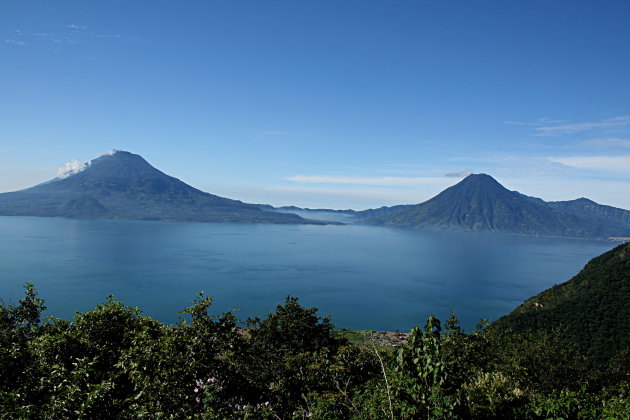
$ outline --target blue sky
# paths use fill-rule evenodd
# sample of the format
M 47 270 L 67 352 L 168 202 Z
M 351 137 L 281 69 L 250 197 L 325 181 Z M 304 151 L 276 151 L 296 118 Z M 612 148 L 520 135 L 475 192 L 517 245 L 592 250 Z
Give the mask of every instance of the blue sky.
M 509 188 L 552 201 L 586 196 L 604 204 L 630 208 L 630 1 L 313 1 L 51 1 L 2 0 L 0 10 L 0 191 L 18 190 L 55 177 L 57 168 L 71 159 L 87 161 L 113 148 L 141 154 L 154 166 L 205 191 L 250 202 L 334 208 L 363 208 L 424 201 L 470 172 L 488 172 Z

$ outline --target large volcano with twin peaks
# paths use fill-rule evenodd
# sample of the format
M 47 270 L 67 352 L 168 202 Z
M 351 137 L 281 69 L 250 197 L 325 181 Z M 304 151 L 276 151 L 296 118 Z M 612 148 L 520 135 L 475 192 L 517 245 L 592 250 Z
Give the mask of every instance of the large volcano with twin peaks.
M 24 190 L 0 194 L 0 215 L 9 216 L 19 215 L 28 216 L 131 219 L 142 220 L 197 221 L 205 222 L 286 223 L 296 224 L 313 223 L 296 215 L 261 210 L 259 206 L 210 194 L 192 187 L 176 178 L 167 175 L 153 167 L 139 155 L 123 151 L 114 151 L 82 165 L 50 181 Z
M 507 189 L 488 174 L 473 174 L 429 200 L 413 206 L 406 206 L 394 214 L 368 219 L 368 223 L 389 226 L 449 230 L 489 231 L 541 236 L 552 236 L 582 238 L 600 238 L 630 236 L 630 225 L 622 222 L 622 217 L 614 213 L 620 221 L 613 220 L 612 216 L 607 218 L 592 210 L 595 217 L 579 212 L 565 202 L 548 203 Z

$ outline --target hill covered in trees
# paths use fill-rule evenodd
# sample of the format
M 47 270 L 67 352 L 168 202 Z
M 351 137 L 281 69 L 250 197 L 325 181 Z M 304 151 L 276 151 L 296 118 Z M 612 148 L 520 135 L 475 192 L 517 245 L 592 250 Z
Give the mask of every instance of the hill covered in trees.
M 91 312 L 77 313 L 73 321 L 51 318 L 41 324 L 40 315 L 45 306 L 30 284 L 23 299 L 16 305 L 0 304 L 0 418 L 59 419 L 75 418 L 112 419 L 144 418 L 229 419 L 534 419 L 563 418 L 567 419 L 628 418 L 630 414 L 628 363 L 627 352 L 594 367 L 592 360 L 575 345 L 565 340 L 564 332 L 553 328 L 515 333 L 505 328 L 486 328 L 482 321 L 473 333 L 462 332 L 454 315 L 444 323 L 430 316 L 423 328 L 414 327 L 403 344 L 390 347 L 368 341 L 352 344 L 335 331 L 331 319 L 319 317 L 317 309 L 302 307 L 296 298 L 289 298 L 267 317 L 248 320 L 249 328 L 241 328 L 232 312 L 213 317 L 210 312 L 211 299 L 200 294 L 182 313 L 182 319 L 177 325 L 165 325 L 110 297 Z
M 594 361 L 605 362 L 621 353 L 630 349 L 630 243 L 625 243 L 591 260 L 582 271 L 569 281 L 551 288 L 529 299 L 508 315 L 499 319 L 493 324 L 493 328 L 510 329 L 516 332 L 561 330 L 565 339 L 579 347 L 581 351 Z

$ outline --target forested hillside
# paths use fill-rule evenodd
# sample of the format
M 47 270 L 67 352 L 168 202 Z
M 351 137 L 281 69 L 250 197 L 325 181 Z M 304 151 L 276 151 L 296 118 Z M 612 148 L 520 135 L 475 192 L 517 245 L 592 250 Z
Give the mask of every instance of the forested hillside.
M 468 419 L 472 418 L 521 419 L 563 418 L 567 419 L 628 418 L 630 414 L 627 353 L 595 368 L 578 346 L 567 344 L 562 331 L 552 329 L 518 333 L 497 329 L 487 330 L 482 322 L 474 333 L 464 334 L 453 315 L 445 324 L 431 316 L 423 328 L 413 328 L 405 344 L 389 346 L 367 340 L 352 344 L 340 336 L 329 319 L 318 316 L 317 309 L 300 307 L 297 298 L 289 298 L 263 319 L 249 319 L 249 328 L 240 328 L 232 312 L 215 317 L 209 314 L 211 299 L 200 295 L 183 313 L 178 325 L 164 325 L 111 298 L 90 312 L 77 314 L 72 322 L 53 318 L 39 322 L 44 303 L 29 284 L 25 298 L 15 305 L 0 304 L 0 418 L 59 419 L 79 418 L 94 419 L 166 418 L 211 419 Z
M 597 362 L 605 362 L 630 348 L 630 243 L 626 243 L 590 261 L 579 274 L 567 282 L 553 287 L 529 299 L 510 314 L 498 320 L 492 327 L 522 332 L 559 329 L 566 340 L 578 346 L 582 352 Z

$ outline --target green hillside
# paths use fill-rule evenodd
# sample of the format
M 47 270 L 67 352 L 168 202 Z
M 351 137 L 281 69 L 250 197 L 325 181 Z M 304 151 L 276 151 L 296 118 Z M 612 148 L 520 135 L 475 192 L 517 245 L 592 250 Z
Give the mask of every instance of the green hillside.
M 484 329 L 483 322 L 472 335 L 462 332 L 454 315 L 444 323 L 431 315 L 423 328 L 416 327 L 395 341 L 334 331 L 330 317 L 320 317 L 316 308 L 303 308 L 296 298 L 289 297 L 271 313 L 248 321 L 249 328 L 239 327 L 235 314 L 210 315 L 211 298 L 200 296 L 182 314 L 181 322 L 167 326 L 110 297 L 90 312 L 76 314 L 73 320 L 50 319 L 39 322 L 44 303 L 29 284 L 24 298 L 15 305 L 0 304 L 0 419 L 256 419 L 267 420 L 290 419 L 430 419 L 434 420 L 473 419 L 630 419 L 628 364 L 614 364 L 592 369 L 588 359 L 556 332 L 543 330 L 516 334 Z
M 630 243 L 625 243 L 590 261 L 579 274 L 567 282 L 553 287 L 529 299 L 508 315 L 495 322 L 492 328 L 511 329 L 517 332 L 560 329 L 567 341 L 578 345 L 581 350 L 595 361 L 603 362 L 625 350 L 630 349 Z

